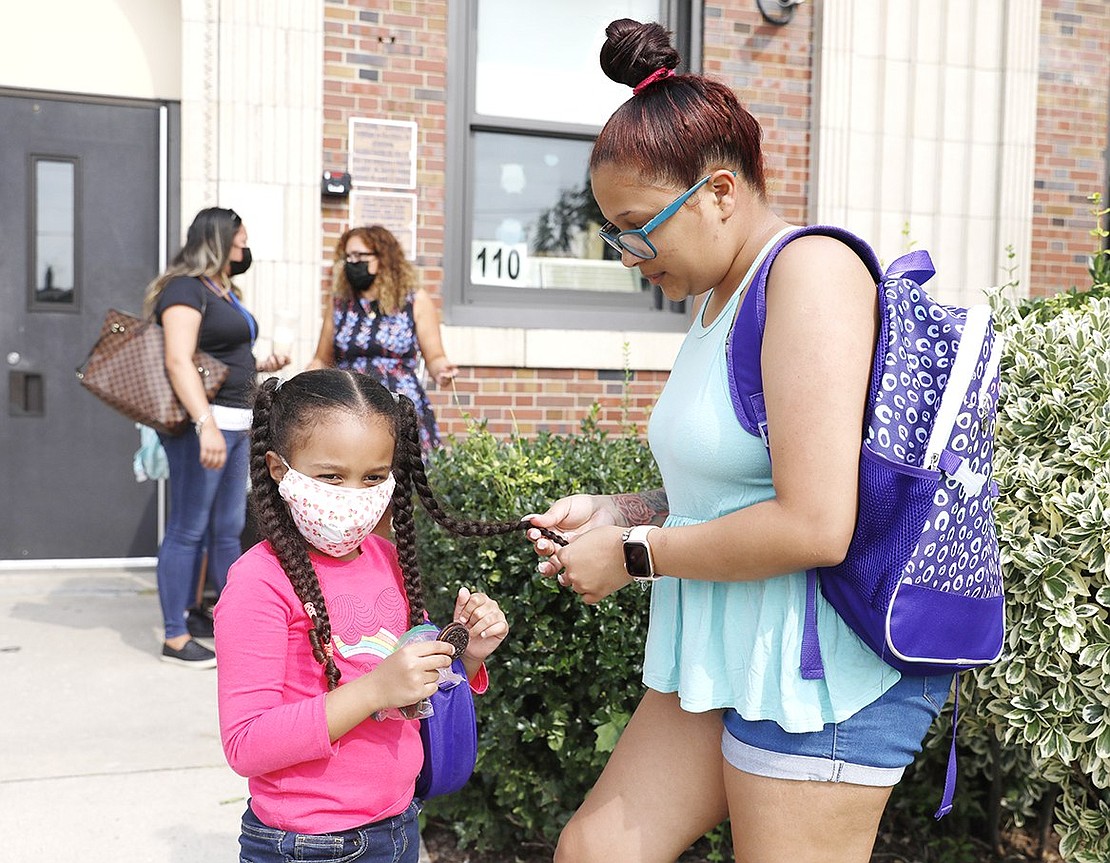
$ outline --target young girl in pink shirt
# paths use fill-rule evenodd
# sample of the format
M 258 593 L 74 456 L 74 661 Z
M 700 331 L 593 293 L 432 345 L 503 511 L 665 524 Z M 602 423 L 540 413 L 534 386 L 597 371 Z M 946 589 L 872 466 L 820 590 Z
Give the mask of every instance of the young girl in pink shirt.
M 404 632 L 427 621 L 416 555 L 412 498 L 414 489 L 436 521 L 456 533 L 475 536 L 520 530 L 520 522 L 486 523 L 456 521 L 441 510 L 431 493 L 423 467 L 416 414 L 408 398 L 395 396 L 370 377 L 349 371 L 321 370 L 302 373 L 283 383 L 274 377 L 262 384 L 255 402 L 251 446 L 251 498 L 263 540 L 234 563 L 215 612 L 220 725 L 225 754 L 234 771 L 249 778 L 250 799 L 242 821 L 241 860 L 259 863 L 297 859 L 416 863 L 419 844 L 414 784 L 424 759 L 418 719 L 376 718 L 375 713 L 417 704 L 436 692 L 441 670 L 451 666 L 453 646 L 441 640 L 395 646 Z M 488 684 L 483 661 L 504 641 L 509 629 L 503 612 L 492 598 L 460 587 L 452 618 L 466 626 L 470 641 L 461 657 L 473 692 L 482 693 Z M 387 533 L 390 505 L 396 545 L 377 533 Z

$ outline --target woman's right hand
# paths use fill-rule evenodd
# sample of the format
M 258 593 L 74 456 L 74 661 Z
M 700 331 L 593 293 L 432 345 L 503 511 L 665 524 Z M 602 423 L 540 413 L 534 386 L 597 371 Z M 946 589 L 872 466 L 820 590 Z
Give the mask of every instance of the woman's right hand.
M 430 697 L 437 690 L 439 681 L 439 669 L 450 667 L 455 647 L 443 641 L 435 640 L 411 644 L 394 651 L 363 678 L 374 690 L 375 711 L 379 709 L 408 706 Z
M 576 494 L 556 500 L 544 514 L 527 515 L 524 519 L 536 527 L 548 528 L 564 536 L 569 542 L 586 532 L 597 527 L 617 525 L 619 514 L 613 505 L 611 496 L 603 495 Z M 525 535 L 533 544 L 537 554 L 547 559 L 539 564 L 538 571 L 544 576 L 554 576 L 563 566 L 557 559 L 558 546 L 535 529 L 529 529 Z
M 219 469 L 225 464 L 227 453 L 226 442 L 222 432 L 215 423 L 214 419 L 209 418 L 202 426 L 199 437 L 200 451 L 199 461 L 202 466 L 209 469 Z

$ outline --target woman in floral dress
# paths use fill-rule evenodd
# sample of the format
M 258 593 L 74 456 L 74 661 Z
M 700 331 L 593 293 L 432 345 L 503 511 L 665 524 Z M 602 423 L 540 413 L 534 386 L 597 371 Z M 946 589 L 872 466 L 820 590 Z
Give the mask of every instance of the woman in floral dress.
M 335 250 L 331 312 L 325 315 L 317 349 L 308 369 L 335 367 L 371 374 L 392 392 L 404 394 L 413 401 L 420 421 L 421 444 L 425 451 L 439 444 L 439 433 L 434 415 L 417 371 L 422 355 L 428 375 L 441 387 L 451 383 L 458 369 L 449 361 L 443 348 L 437 309 L 427 291 L 417 286 L 415 271 L 394 235 L 381 225 L 353 227 L 340 237 Z

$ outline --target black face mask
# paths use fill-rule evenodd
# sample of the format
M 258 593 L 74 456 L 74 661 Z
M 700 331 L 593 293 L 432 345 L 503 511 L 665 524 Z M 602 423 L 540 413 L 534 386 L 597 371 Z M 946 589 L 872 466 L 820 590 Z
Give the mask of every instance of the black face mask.
M 250 268 L 252 261 L 251 251 L 249 247 L 243 247 L 242 252 L 242 259 L 239 261 L 230 261 L 230 275 L 235 276 L 243 274 Z
M 369 272 L 369 262 L 358 262 L 356 263 L 346 262 L 344 266 L 344 271 L 346 279 L 355 292 L 362 292 L 368 290 L 372 285 L 376 277 L 376 273 Z

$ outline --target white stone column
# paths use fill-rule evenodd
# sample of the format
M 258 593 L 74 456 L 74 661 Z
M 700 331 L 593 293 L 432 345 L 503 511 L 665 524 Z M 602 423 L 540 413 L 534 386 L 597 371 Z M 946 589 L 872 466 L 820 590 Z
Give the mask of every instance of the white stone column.
M 302 368 L 312 354 L 319 327 L 320 182 L 322 173 L 323 29 L 323 0 L 287 0 L 263 3 L 238 0 L 182 0 L 182 73 L 181 220 L 183 232 L 200 208 L 215 205 L 236 209 L 247 226 L 254 263 L 250 271 L 235 281 L 244 289 L 246 303 L 261 325 L 256 354 L 269 354 L 276 314 L 286 310 L 299 321 L 292 370 Z
M 1037 41 L 1041 0 L 830 0 L 819 5 L 815 28 L 815 98 L 812 158 L 813 222 L 843 225 L 871 241 L 885 264 L 912 247 L 930 250 L 939 271 L 929 291 L 945 301 L 964 304 L 982 301 L 982 289 L 1005 280 L 1006 245 L 1013 245 L 1022 284 L 1027 281 L 1031 240 L 1036 102 Z

